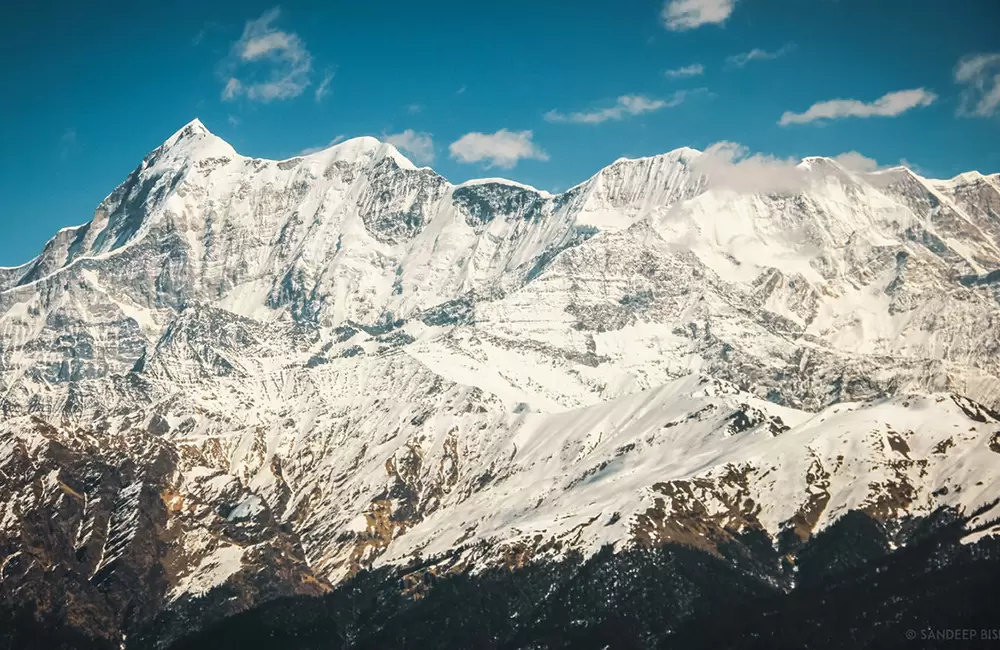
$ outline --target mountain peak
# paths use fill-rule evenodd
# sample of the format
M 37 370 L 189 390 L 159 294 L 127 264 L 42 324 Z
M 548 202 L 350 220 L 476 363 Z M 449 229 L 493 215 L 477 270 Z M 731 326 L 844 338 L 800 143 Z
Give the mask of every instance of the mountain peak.
M 178 130 L 164 142 L 164 145 L 170 146 L 182 140 L 207 136 L 212 134 L 198 118 L 194 118 Z
M 679 162 L 685 164 L 689 163 L 704 152 L 688 147 L 679 147 L 664 153 L 656 154 L 649 156 L 633 157 L 621 157 L 617 159 L 610 165 L 603 168 L 602 171 L 624 164 L 633 163 L 641 163 L 653 161 Z
M 333 161 L 341 161 L 355 163 L 366 157 L 372 160 L 380 160 L 384 158 L 390 158 L 398 165 L 405 169 L 416 169 L 415 165 L 394 146 L 388 142 L 384 142 L 373 136 L 359 136 L 342 141 L 323 149 L 306 154 L 307 157 L 318 157 L 327 158 Z
M 989 177 L 976 170 L 971 170 L 959 174 L 949 179 L 943 179 L 938 183 L 945 185 L 959 186 L 988 181 Z
M 209 155 L 228 156 L 233 156 L 237 155 L 234 149 L 226 142 L 211 132 L 207 128 L 198 118 L 194 118 L 178 130 L 161 145 L 160 150 L 171 152 L 171 157 L 184 158 L 200 157 Z

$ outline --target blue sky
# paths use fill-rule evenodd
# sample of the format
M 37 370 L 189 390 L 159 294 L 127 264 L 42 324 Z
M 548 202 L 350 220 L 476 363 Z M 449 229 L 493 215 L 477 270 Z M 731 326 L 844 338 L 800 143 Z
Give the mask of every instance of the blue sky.
M 245 155 L 283 159 L 343 137 L 370 135 L 389 139 L 453 181 L 501 175 L 557 192 L 581 181 L 617 158 L 657 154 L 683 145 L 703 149 L 718 141 L 738 142 L 750 151 L 784 157 L 858 152 L 884 166 L 904 160 L 928 176 L 949 177 L 965 170 L 1000 171 L 1000 1 L 979 0 L 512 0 L 502 3 L 440 1 L 412 2 L 198 2 L 142 3 L 105 0 L 99 3 L 19 0 L 6 8 L 0 67 L 5 91 L 0 99 L 0 220 L 0 265 L 20 264 L 32 258 L 57 228 L 89 221 L 97 204 L 155 147 L 195 116 Z

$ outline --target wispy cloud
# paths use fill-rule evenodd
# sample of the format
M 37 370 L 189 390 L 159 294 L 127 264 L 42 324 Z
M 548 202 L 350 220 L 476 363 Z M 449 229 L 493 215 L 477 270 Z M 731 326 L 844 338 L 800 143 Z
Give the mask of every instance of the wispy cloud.
M 320 83 L 316 88 L 314 95 L 317 102 L 321 102 L 325 97 L 329 95 L 331 91 L 330 86 L 336 72 L 332 70 L 324 74 L 324 76 Z
M 989 117 L 995 115 L 1000 109 L 1000 52 L 996 53 L 985 53 L 966 56 L 961 59 L 954 70 L 954 81 L 964 87 L 961 96 L 959 115 L 968 116 Z
M 885 165 L 881 164 L 876 160 L 858 152 L 852 150 L 833 157 L 833 160 L 846 170 L 854 172 L 866 173 L 889 169 L 894 167 L 903 166 L 908 168 L 919 174 L 923 173 L 918 166 L 901 157 L 896 165 L 891 164 Z
M 865 118 L 875 116 L 890 117 L 897 116 L 913 108 L 930 105 L 938 98 L 936 94 L 923 88 L 888 93 L 875 101 L 868 103 L 853 99 L 837 99 L 815 103 L 803 113 L 785 112 L 779 121 L 779 125 L 805 124 L 820 120 L 829 120 L 850 117 Z
M 432 135 L 429 133 L 417 132 L 412 129 L 407 129 L 402 132 L 384 136 L 384 140 L 410 156 L 416 162 L 420 164 L 428 164 L 432 162 L 435 156 Z
M 422 105 L 414 103 L 415 104 L 410 104 L 405 108 L 407 108 L 407 112 L 411 114 L 415 114 L 421 112 L 423 108 Z
M 239 118 L 233 115 L 228 115 L 227 119 L 230 126 L 236 128 L 234 127 L 238 126 L 240 122 Z
M 730 56 L 726 58 L 727 64 L 742 68 L 752 61 L 763 61 L 776 59 L 785 55 L 791 52 L 795 49 L 795 44 L 789 43 L 774 51 L 768 51 L 758 48 L 751 49 L 750 51 Z
M 732 14 L 736 0 L 668 0 L 664 5 L 661 15 L 664 24 L 669 30 L 678 31 L 693 29 L 708 24 L 722 24 Z
M 229 55 L 221 66 L 225 83 L 221 98 L 227 101 L 242 97 L 252 100 L 264 102 L 287 99 L 299 96 L 310 83 L 310 76 L 312 69 L 312 58 L 301 39 L 295 34 L 277 29 L 273 23 L 280 17 L 280 10 L 275 8 L 266 12 L 258 18 L 247 22 L 241 37 L 232 47 Z
M 691 163 L 692 170 L 705 176 L 709 185 L 742 193 L 793 193 L 801 189 L 807 182 L 807 176 L 795 160 L 790 158 L 780 158 L 763 154 L 751 154 L 747 148 L 735 142 L 723 141 L 712 145 L 701 155 L 693 159 Z
M 209 21 L 204 23 L 191 39 L 191 46 L 198 47 L 204 43 L 208 37 L 225 29 L 226 25 L 213 21 Z
M 235 77 L 229 78 L 224 87 L 222 94 L 222 99 L 227 101 L 236 98 L 242 91 L 242 83 Z
M 467 86 L 463 85 L 456 91 L 456 95 L 461 95 L 465 93 L 467 89 Z
M 67 161 L 77 146 L 77 132 L 72 128 L 68 128 L 60 135 L 59 146 L 59 159 L 63 161 Z
M 504 129 L 491 134 L 476 132 L 468 133 L 449 145 L 450 157 L 463 163 L 485 163 L 487 167 L 513 168 L 519 161 L 525 159 L 548 160 L 548 155 L 533 142 L 533 132 L 529 130 L 515 132 Z
M 678 68 L 666 70 L 664 74 L 670 78 L 681 78 L 699 76 L 704 73 L 704 66 L 699 63 L 698 63 Z
M 338 135 L 330 141 L 327 145 L 318 147 L 310 147 L 302 150 L 296 155 L 304 156 L 319 152 L 324 150 L 341 142 L 345 139 L 345 135 Z
M 926 176 L 927 174 L 923 168 L 917 164 L 912 162 L 905 158 L 900 158 L 899 164 L 910 169 L 912 171 L 919 175 Z
M 581 112 L 563 113 L 557 110 L 552 110 L 544 114 L 544 120 L 555 123 L 598 124 L 608 121 L 618 121 L 628 117 L 657 111 L 679 105 L 693 92 L 703 92 L 704 88 L 693 91 L 682 90 L 674 93 L 667 99 L 655 99 L 640 95 L 627 95 L 619 97 L 614 105 L 604 108 Z
M 877 161 L 862 154 L 856 151 L 850 151 L 835 156 L 833 159 L 844 168 L 850 171 L 861 172 L 870 172 L 878 170 L 880 167 Z

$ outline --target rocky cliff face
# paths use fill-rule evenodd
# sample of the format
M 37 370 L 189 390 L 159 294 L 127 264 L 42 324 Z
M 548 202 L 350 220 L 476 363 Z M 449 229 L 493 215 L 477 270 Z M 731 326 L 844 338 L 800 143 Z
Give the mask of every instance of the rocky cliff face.
M 83 226 L 61 230 L 33 262 L 0 271 L 0 592 L 7 603 L 26 603 L 41 616 L 110 640 L 159 620 L 165 637 L 277 595 L 323 593 L 364 568 L 425 563 L 441 575 L 590 554 L 608 543 L 620 551 L 678 543 L 712 554 L 743 534 L 808 539 L 847 512 L 859 510 L 887 526 L 946 507 L 965 513 L 1000 498 L 1000 178 L 970 173 L 945 182 L 925 179 L 904 168 L 857 174 L 821 157 L 804 160 L 780 189 L 733 184 L 712 154 L 685 149 L 642 160 L 621 160 L 559 196 L 497 179 L 454 185 L 373 138 L 357 138 L 318 153 L 281 162 L 244 158 L 195 120 L 154 150 Z

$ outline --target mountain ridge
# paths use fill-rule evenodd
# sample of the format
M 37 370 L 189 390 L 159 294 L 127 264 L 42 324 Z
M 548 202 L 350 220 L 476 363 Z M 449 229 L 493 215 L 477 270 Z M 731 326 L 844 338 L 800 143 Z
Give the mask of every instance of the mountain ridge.
M 343 158 L 357 158 L 358 152 L 381 153 L 408 168 L 434 171 L 431 167 L 417 167 L 393 145 L 371 136 L 360 136 L 348 139 L 320 150 L 279 160 L 262 159 L 244 156 L 236 152 L 230 145 L 210 131 L 197 117 L 178 130 L 154 151 L 173 148 L 185 134 L 189 136 L 197 134 L 206 139 L 220 151 L 246 159 L 261 160 L 270 163 L 288 163 L 299 159 L 315 157 L 340 159 L 337 153 L 346 154 Z M 680 147 L 670 151 L 655 155 L 633 158 L 622 157 L 598 171 L 589 178 L 558 194 L 553 194 L 520 182 L 498 177 L 472 179 L 456 184 L 448 182 L 452 187 L 460 187 L 496 183 L 518 187 L 548 197 L 563 196 L 594 181 L 616 165 L 675 158 L 687 160 L 705 153 L 689 147 Z M 904 165 L 883 168 L 869 172 L 859 172 L 878 174 L 906 170 L 918 180 L 936 185 L 951 185 L 982 180 L 995 185 L 1000 174 L 986 174 L 973 170 L 958 174 L 950 179 L 935 179 L 925 178 Z M 834 165 L 843 172 L 852 173 L 834 158 L 823 156 L 806 156 L 799 163 L 807 163 L 812 160 L 821 160 Z M 75 232 L 91 223 L 86 222 L 80 225 L 63 227 L 55 237 L 70 231 Z M 13 271 L 30 266 L 35 258 L 19 265 L 0 267 L 4 271 Z
M 237 152 L 224 140 L 209 130 L 199 118 L 194 118 L 164 141 L 155 151 L 173 148 L 186 135 L 190 137 L 196 134 L 208 139 L 213 148 L 248 160 L 262 160 L 268 163 L 287 163 L 304 158 L 356 159 L 359 152 L 380 153 L 409 169 L 434 171 L 431 166 L 418 167 L 394 146 L 373 136 L 359 136 L 347 139 L 314 152 L 292 156 L 284 159 L 264 159 L 245 156 Z M 663 153 L 635 158 L 621 157 L 596 172 L 590 177 L 565 191 L 556 194 L 513 180 L 499 177 L 475 178 L 458 183 L 446 182 L 454 188 L 495 183 L 519 187 L 548 198 L 566 195 L 594 181 L 610 169 L 617 165 L 676 158 L 683 160 L 700 156 L 706 152 L 683 146 Z M 854 173 L 871 174 L 891 173 L 905 170 L 917 180 L 937 186 L 975 182 L 982 180 L 994 185 L 1000 181 L 1000 173 L 988 174 L 973 170 L 960 173 L 949 179 L 935 179 L 923 177 L 904 164 L 870 171 Z M 807 156 L 801 159 L 800 164 L 818 160 L 834 165 L 843 172 L 852 173 L 834 157 L 822 156 Z M 55 238 L 65 232 L 75 232 L 89 225 L 90 221 L 78 225 L 64 227 L 44 245 L 49 246 Z M 30 266 L 38 258 L 34 258 L 22 264 L 0 267 L 0 271 L 14 271 Z
M 174 621 L 168 635 L 275 597 L 324 593 L 368 569 L 419 565 L 442 577 L 591 555 L 606 547 L 618 552 L 680 544 L 719 558 L 752 538 L 806 542 L 852 511 L 892 531 L 944 507 L 969 517 L 968 542 L 994 533 L 1000 475 L 1000 192 L 989 177 L 966 175 L 961 182 L 928 181 L 908 170 L 852 172 L 829 158 L 796 162 L 686 149 L 637 160 L 619 160 L 558 196 L 495 179 L 455 185 L 373 138 L 353 139 L 316 154 L 276 162 L 243 157 L 194 120 L 156 149 L 96 208 L 94 221 L 59 233 L 32 263 L 0 271 L 0 498 L 0 598 L 28 593 L 39 614 L 100 635 L 132 632 L 164 617 Z M 77 599 L 66 610 L 51 595 L 71 587 Z

